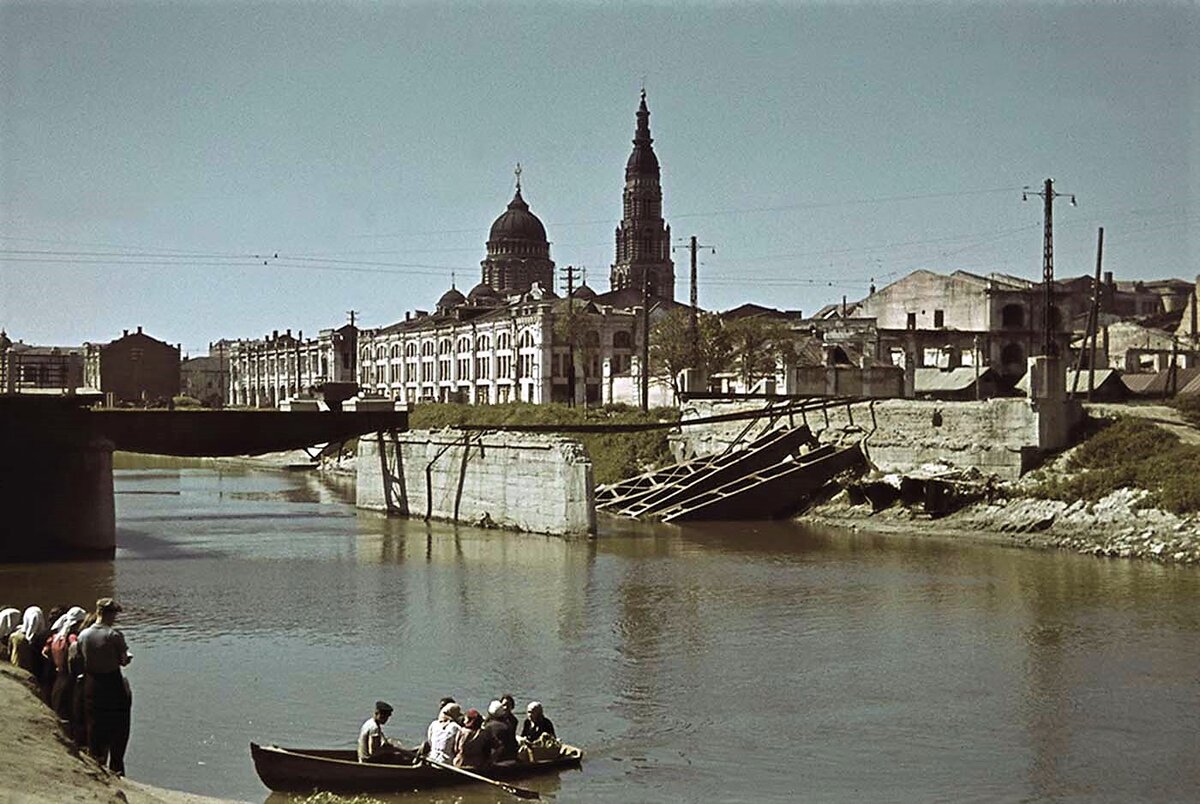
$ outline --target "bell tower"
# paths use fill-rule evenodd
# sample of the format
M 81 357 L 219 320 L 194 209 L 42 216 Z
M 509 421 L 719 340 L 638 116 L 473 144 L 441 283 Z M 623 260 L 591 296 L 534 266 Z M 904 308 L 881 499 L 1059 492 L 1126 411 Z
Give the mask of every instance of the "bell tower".
M 643 88 L 638 113 L 632 152 L 626 164 L 622 219 L 615 232 L 616 246 L 615 261 L 611 268 L 610 285 L 613 291 L 629 287 L 641 290 L 644 277 L 648 275 L 650 294 L 663 298 L 674 299 L 674 284 L 673 263 L 670 257 L 670 227 L 666 225 L 662 216 L 662 197 L 659 163 L 652 147 L 646 94 Z

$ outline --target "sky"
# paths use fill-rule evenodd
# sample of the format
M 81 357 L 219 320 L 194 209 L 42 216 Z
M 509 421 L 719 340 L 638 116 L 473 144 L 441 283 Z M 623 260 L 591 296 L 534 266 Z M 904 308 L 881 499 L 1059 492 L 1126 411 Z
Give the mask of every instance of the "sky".
M 302 2 L 0 2 L 0 326 L 16 341 L 61 345 L 110 340 L 137 326 L 195 356 L 215 340 L 341 326 L 352 309 L 359 324 L 378 327 L 433 304 L 452 282 L 465 291 L 478 282 L 489 227 L 513 196 L 513 166 L 521 162 L 523 196 L 545 224 L 556 265 L 585 267 L 589 286 L 605 291 L 639 94 L 645 86 L 675 252 L 677 299 L 688 299 L 688 236 L 706 244 L 698 266 L 700 306 L 723 310 L 748 302 L 811 313 L 826 303 L 853 300 L 916 269 L 1042 276 L 1042 201 L 1021 193 L 1051 177 L 1063 197 L 1054 202 L 1055 273 L 1073 277 L 1095 270 L 1098 226 L 1105 229 L 1103 265 L 1120 279 L 1193 278 L 1200 272 L 1200 9 L 1193 3 L 1136 3 Z

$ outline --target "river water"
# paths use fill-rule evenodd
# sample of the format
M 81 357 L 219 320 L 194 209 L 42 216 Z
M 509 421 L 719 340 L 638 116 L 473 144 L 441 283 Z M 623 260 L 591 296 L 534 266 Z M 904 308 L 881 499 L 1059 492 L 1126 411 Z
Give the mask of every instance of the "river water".
M 583 769 L 521 784 L 571 802 L 737 801 L 1195 801 L 1200 788 L 1200 570 L 920 538 L 822 532 L 790 523 L 652 527 L 603 522 L 600 539 L 575 541 L 386 518 L 352 508 L 352 492 L 308 475 L 146 461 L 115 473 L 119 547 L 114 562 L 0 566 L 0 603 L 85 603 L 112 593 L 126 606 L 121 621 L 135 658 L 128 669 L 135 696 L 133 734 L 126 762 L 133 778 L 168 787 L 241 800 L 283 802 L 260 785 L 249 759 L 248 742 L 351 748 L 377 697 L 396 707 L 388 735 L 417 743 L 443 694 L 480 709 L 502 692 L 543 701 L 562 738 L 588 751 Z M 501 801 L 503 792 L 471 788 L 394 797 L 396 801 Z

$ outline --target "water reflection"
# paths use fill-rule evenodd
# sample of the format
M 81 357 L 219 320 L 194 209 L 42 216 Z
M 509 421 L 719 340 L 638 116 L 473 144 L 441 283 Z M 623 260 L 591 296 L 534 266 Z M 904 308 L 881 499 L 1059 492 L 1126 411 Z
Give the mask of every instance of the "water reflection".
M 584 770 L 528 784 L 571 801 L 794 800 L 798 777 L 812 800 L 897 801 L 974 797 L 990 800 L 1188 799 L 1200 783 L 1194 757 L 1200 710 L 1195 668 L 1200 666 L 1200 573 L 1190 569 L 962 544 L 950 540 L 839 533 L 785 524 L 655 527 L 603 520 L 600 539 L 573 541 L 355 513 L 346 480 L 330 485 L 314 474 L 159 465 L 119 471 L 117 561 L 0 568 L 0 597 L 46 605 L 113 594 L 126 602 L 125 626 L 138 659 L 130 670 L 138 701 L 129 760 L 136 778 L 214 795 L 261 800 L 266 795 L 249 765 L 248 741 L 349 748 L 374 699 L 384 697 L 397 708 L 388 733 L 415 744 L 444 694 L 479 708 L 503 692 L 542 700 L 565 736 L 589 751 Z M 496 801 L 491 790 L 457 789 L 396 800 Z

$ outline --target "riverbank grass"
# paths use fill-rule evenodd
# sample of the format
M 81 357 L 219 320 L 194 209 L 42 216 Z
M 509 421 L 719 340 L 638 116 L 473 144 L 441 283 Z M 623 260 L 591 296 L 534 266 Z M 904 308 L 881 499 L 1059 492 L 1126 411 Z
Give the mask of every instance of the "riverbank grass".
M 1070 502 L 1077 500 L 1094 502 L 1120 488 L 1144 489 L 1147 493 L 1142 506 L 1159 508 L 1180 514 L 1200 511 L 1200 485 L 1195 479 L 1200 476 L 1200 446 L 1184 444 L 1175 436 L 1150 422 L 1133 418 L 1121 418 L 1101 429 L 1086 440 L 1059 466 L 1063 471 L 1053 474 L 1044 469 L 1033 491 L 1036 496 Z
M 659 408 L 644 412 L 637 408 L 621 405 L 597 407 L 569 407 L 563 404 L 510 403 L 499 405 L 475 405 L 440 403 L 422 403 L 412 407 L 408 424 L 414 429 L 437 429 L 466 423 L 503 425 L 536 424 L 564 425 L 581 424 L 623 425 L 679 421 L 678 409 Z M 592 461 L 595 482 L 599 484 L 610 483 L 672 461 L 665 428 L 646 432 L 582 433 L 564 434 L 583 443 Z

